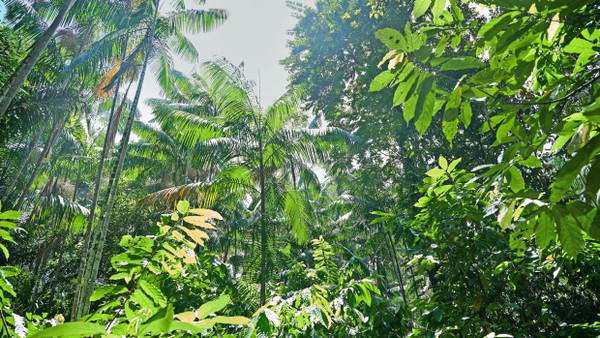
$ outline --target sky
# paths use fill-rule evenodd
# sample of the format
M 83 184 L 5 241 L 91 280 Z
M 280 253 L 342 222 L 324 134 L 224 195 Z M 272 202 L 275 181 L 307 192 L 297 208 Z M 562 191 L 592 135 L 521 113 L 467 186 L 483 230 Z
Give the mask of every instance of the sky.
M 245 77 L 258 83 L 260 71 L 260 86 L 261 102 L 263 106 L 267 106 L 273 102 L 286 91 L 288 80 L 288 74 L 278 62 L 290 54 L 286 44 L 291 38 L 287 33 L 293 28 L 297 21 L 292 15 L 292 10 L 286 6 L 285 0 L 207 0 L 206 4 L 202 6 L 203 9 L 220 8 L 228 10 L 229 14 L 228 20 L 220 27 L 211 32 L 194 35 L 187 35 L 197 48 L 200 54 L 200 60 L 207 60 L 224 57 L 236 65 L 244 62 Z M 148 98 L 160 97 L 159 89 L 150 73 L 145 82 L 142 93 L 142 101 Z M 188 74 L 194 70 L 196 66 L 182 61 L 176 61 L 174 68 Z M 143 121 L 151 118 L 150 110 L 143 102 L 140 107 Z M 294 0 L 310 6 L 314 6 L 314 0 Z

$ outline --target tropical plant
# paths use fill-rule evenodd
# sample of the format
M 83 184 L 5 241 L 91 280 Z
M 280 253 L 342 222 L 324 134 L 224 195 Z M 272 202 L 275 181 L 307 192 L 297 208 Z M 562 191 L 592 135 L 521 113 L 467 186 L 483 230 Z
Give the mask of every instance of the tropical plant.
M 254 182 L 249 186 L 244 179 L 223 181 L 233 190 L 241 190 L 247 193 L 255 193 L 253 205 L 257 207 L 260 218 L 260 268 L 261 302 L 266 301 L 268 235 L 276 221 L 277 214 L 281 213 L 296 240 L 301 243 L 308 239 L 309 232 L 307 227 L 310 216 L 307 202 L 295 185 L 295 171 L 326 157 L 320 142 L 327 140 L 346 140 L 351 143 L 356 141 L 352 135 L 336 128 L 310 129 L 291 129 L 289 124 L 297 116 L 299 93 L 298 89 L 292 89 L 264 111 L 258 99 L 251 91 L 252 86 L 244 77 L 241 71 L 226 61 L 217 61 L 204 64 L 204 72 L 199 76 L 200 84 L 205 89 L 207 101 L 219 114 L 215 117 L 203 115 L 199 116 L 185 111 L 164 109 L 156 111 L 158 121 L 169 121 L 179 130 L 179 138 L 187 145 L 191 147 L 199 140 L 209 138 L 198 145 L 204 157 L 200 159 L 202 165 L 210 166 L 215 156 L 226 159 L 234 169 L 226 169 L 223 173 L 232 172 L 252 177 Z M 184 193 L 188 187 L 184 186 L 177 190 Z M 177 193 L 180 198 L 185 195 Z
M 80 266 L 79 281 L 73 308 L 72 316 L 78 318 L 87 311 L 89 304 L 87 300 L 94 285 L 106 235 L 106 229 L 109 223 L 115 199 L 116 187 L 119 181 L 128 146 L 134 119 L 140 97 L 145 75 L 151 56 L 154 52 L 154 43 L 155 33 L 163 34 L 167 33 L 167 37 L 175 36 L 179 44 L 175 44 L 177 51 L 190 53 L 191 44 L 187 43 L 181 32 L 187 30 L 192 32 L 212 30 L 226 19 L 226 13 L 222 11 L 202 11 L 198 10 L 180 11 L 186 7 L 182 1 L 178 3 L 178 11 L 169 15 L 163 20 L 158 20 L 158 9 L 160 4 L 159 0 L 154 3 L 147 3 L 143 9 L 147 11 L 153 8 L 153 19 L 147 23 L 145 33 L 141 43 L 127 59 L 129 61 L 133 60 L 139 52 L 143 50 L 144 60 L 138 80 L 138 85 L 121 141 L 119 155 L 109 182 L 109 188 L 98 227 L 94 227 L 95 210 L 100 182 L 102 178 L 103 164 L 100 165 L 96 181 L 96 185 L 83 251 L 83 258 Z M 157 38 L 161 52 L 162 69 L 167 69 L 169 64 L 165 61 L 164 42 Z M 108 149 L 106 149 L 110 133 L 107 133 L 107 137 L 101 158 L 101 163 L 105 159 Z M 124 69 L 120 67 L 115 77 L 123 73 Z M 161 24 L 171 23 L 161 30 Z M 113 110 L 116 102 L 116 95 L 113 104 Z M 161 75 L 164 81 L 168 81 L 165 77 Z M 111 122 L 113 117 L 111 113 Z
M 429 12 L 428 19 L 414 25 L 407 23 L 403 34 L 389 27 L 378 31 L 375 35 L 392 50 L 381 61 L 390 68 L 376 77 L 371 84 L 371 90 L 380 90 L 389 85 L 395 87 L 394 106 L 401 105 L 405 122 L 413 121 L 420 134 L 425 133 L 437 111 L 443 111 L 443 131 L 451 144 L 461 122 L 467 128 L 474 118 L 473 105 L 486 122 L 478 129 L 482 133 L 495 133 L 495 145 L 506 149 L 497 164 L 488 164 L 486 189 L 496 182 L 501 186 L 504 196 L 500 205 L 499 222 L 503 230 L 513 223 L 512 216 L 523 208 L 525 236 L 531 237 L 535 232 L 537 244 L 543 249 L 552 241 L 555 234 L 567 254 L 575 258 L 584 246 L 584 234 L 599 239 L 597 225 L 593 220 L 598 210 L 596 172 L 600 165 L 595 164 L 600 145 L 597 133 L 595 113 L 598 109 L 598 79 L 596 61 L 600 32 L 595 26 L 596 20 L 585 21 L 584 17 L 597 17 L 598 7 L 586 1 L 565 5 L 560 0 L 533 5 L 522 2 L 492 1 L 496 6 L 493 18 L 486 20 L 465 14 L 456 1 L 451 1 L 448 13 L 444 6 L 433 4 L 429 1 L 416 1 L 413 14 L 416 19 Z M 542 165 L 540 159 L 545 147 L 562 152 L 567 160 L 549 186 L 528 185 L 523 177 Z M 572 189 L 574 182 L 587 166 L 589 170 L 584 189 Z M 446 49 L 449 40 L 452 48 L 461 48 L 451 52 Z M 567 17 L 581 18 L 574 21 L 561 19 Z

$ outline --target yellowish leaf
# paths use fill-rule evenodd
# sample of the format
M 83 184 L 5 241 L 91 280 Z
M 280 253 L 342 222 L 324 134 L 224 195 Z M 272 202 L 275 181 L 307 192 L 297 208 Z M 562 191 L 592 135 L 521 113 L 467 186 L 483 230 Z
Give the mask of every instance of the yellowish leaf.
M 214 218 L 219 220 L 223 220 L 223 217 L 217 212 L 213 210 L 207 209 L 197 208 L 199 209 L 193 209 L 189 210 L 189 213 L 191 213 L 203 216 Z
M 559 13 L 555 14 L 551 21 L 550 25 L 547 31 L 548 33 L 548 42 L 551 42 L 556 34 L 560 25 L 560 24 Z
M 192 240 L 199 244 L 203 246 L 204 240 L 203 242 L 204 239 L 208 239 L 209 237 L 205 232 L 197 229 L 189 229 L 185 227 L 181 226 L 179 228 L 183 230 Z
M 401 63 L 403 61 L 404 55 L 405 54 L 401 53 L 400 54 L 391 59 L 388 64 L 388 69 L 390 69 L 390 70 L 395 68 L 397 64 Z
M 173 230 L 172 235 L 176 240 L 181 241 L 185 238 L 181 233 L 177 231 L 174 231 Z
M 184 218 L 185 222 L 204 228 L 213 230 L 217 230 L 214 226 L 209 223 L 205 222 L 207 218 L 208 217 L 200 216 L 188 216 Z
M 185 312 L 183 313 L 177 314 L 176 316 L 180 321 L 184 322 L 191 323 L 195 320 L 196 316 L 195 312 Z

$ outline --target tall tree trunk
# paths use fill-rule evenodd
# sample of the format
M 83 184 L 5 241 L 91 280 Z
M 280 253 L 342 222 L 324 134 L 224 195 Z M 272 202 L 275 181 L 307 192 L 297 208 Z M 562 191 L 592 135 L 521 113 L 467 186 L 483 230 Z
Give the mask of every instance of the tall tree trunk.
M 121 142 L 115 175 L 109 195 L 108 202 L 104 219 L 101 219 L 98 225 L 94 230 L 94 238 L 91 244 L 84 272 L 84 276 L 81 282 L 81 291 L 79 295 L 79 305 L 75 316 L 71 320 L 76 320 L 81 316 L 86 314 L 89 310 L 90 303 L 89 299 L 93 291 L 103 251 L 110 218 L 116 195 L 116 190 L 126 155 L 135 115 L 139 102 L 144 80 L 150 56 L 160 0 L 158 0 L 156 6 L 152 24 L 146 47 L 146 53 L 143 65 L 138 82 L 138 86 Z
M 175 164 L 174 181 L 174 186 L 179 186 L 179 165 L 178 156 L 176 156 L 175 160 Z
M 260 159 L 260 189 L 261 203 L 260 207 L 261 211 L 261 273 L 261 280 L 260 295 L 261 305 L 264 305 L 266 302 L 266 270 L 267 256 L 266 258 L 267 250 L 267 235 L 266 212 L 266 203 L 265 198 L 266 194 L 265 189 L 265 181 L 264 164 L 262 144 L 262 140 L 259 138 Z
M 15 210 L 20 210 L 24 202 L 28 192 L 36 178 L 38 174 L 41 167 L 43 161 L 48 155 L 52 147 L 57 135 L 61 132 L 64 127 L 69 116 L 67 113 L 66 115 L 61 121 L 60 117 L 56 117 L 52 128 L 43 151 L 37 162 L 34 170 L 27 184 L 14 207 Z
M 74 321 L 82 315 L 82 308 L 85 302 L 81 297 L 85 293 L 81 292 L 86 284 L 84 278 L 86 267 L 89 263 L 89 259 L 90 253 L 89 249 L 92 244 L 92 236 L 98 199 L 104 168 L 105 162 L 111 150 L 116 134 L 117 127 L 122 108 L 126 100 L 130 85 L 126 90 L 121 105 L 117 108 L 117 102 L 122 79 L 119 79 L 117 82 L 111 108 L 110 115 L 100 159 L 98 170 L 95 181 L 94 190 L 92 198 L 92 202 L 88 219 L 88 224 L 84 238 L 84 243 L 81 260 L 78 271 L 78 281 L 75 293 L 74 300 L 71 311 L 71 317 Z M 128 27 L 121 59 L 125 61 L 130 31 Z
M 403 299 L 406 305 L 408 305 L 405 289 L 404 280 L 403 282 L 402 274 L 396 253 L 396 252 L 391 236 L 388 232 L 384 231 L 384 237 L 387 243 L 388 238 L 389 239 L 389 243 L 390 253 L 392 256 L 393 264 L 395 263 L 398 279 L 399 281 Z
M 190 151 L 189 147 L 186 147 L 185 162 L 184 180 L 183 184 L 187 184 L 191 181 L 189 179 L 190 161 Z
M 77 194 L 81 178 L 81 170 L 80 166 L 81 164 L 79 160 L 78 162 L 78 169 L 77 176 L 74 188 L 72 200 L 74 202 L 76 202 L 77 196 Z
M 33 139 L 29 145 L 24 156 L 11 181 L 9 186 L 6 190 L 4 195 L 0 201 L 5 202 L 12 192 L 15 187 L 22 172 L 26 166 L 32 153 L 35 146 L 39 141 L 41 137 L 46 129 L 46 126 L 43 126 L 35 135 Z
M 30 51 L 0 90 L 0 119 L 4 116 L 11 102 L 23 84 L 25 80 L 38 60 L 50 41 L 52 37 L 63 20 L 74 2 L 74 0 L 66 0 L 59 11 L 57 16 L 52 23 L 44 33 L 33 45 Z

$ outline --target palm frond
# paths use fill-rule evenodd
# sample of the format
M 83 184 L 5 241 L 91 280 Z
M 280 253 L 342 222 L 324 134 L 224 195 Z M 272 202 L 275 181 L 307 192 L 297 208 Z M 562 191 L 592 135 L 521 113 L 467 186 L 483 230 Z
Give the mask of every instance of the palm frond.
M 228 17 L 228 13 L 226 10 L 218 9 L 201 10 L 195 9 L 188 9 L 186 10 L 182 10 L 170 13 L 165 18 L 169 26 L 175 31 L 186 32 L 194 34 L 204 32 L 208 32 L 222 25 Z

